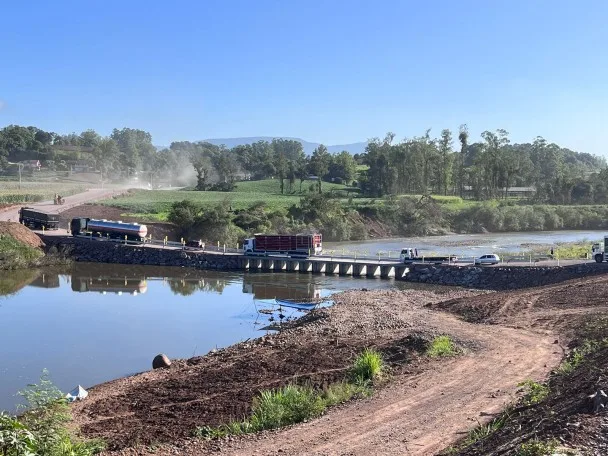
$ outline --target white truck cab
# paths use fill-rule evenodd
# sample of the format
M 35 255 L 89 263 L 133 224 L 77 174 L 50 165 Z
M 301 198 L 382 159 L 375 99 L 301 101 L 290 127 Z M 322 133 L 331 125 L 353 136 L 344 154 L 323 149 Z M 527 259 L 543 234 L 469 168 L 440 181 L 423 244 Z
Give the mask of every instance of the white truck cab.
M 608 261 L 608 236 L 604 236 L 604 243 L 596 243 L 592 245 L 592 258 L 598 263 L 605 262 L 603 261 Z
M 249 239 L 245 239 L 243 245 L 243 249 L 244 253 L 252 253 L 254 250 L 254 243 L 255 239 L 253 238 L 247 238 Z
M 401 251 L 400 258 L 400 262 L 404 262 L 407 260 L 411 260 L 415 258 L 415 252 L 413 248 L 403 248 Z

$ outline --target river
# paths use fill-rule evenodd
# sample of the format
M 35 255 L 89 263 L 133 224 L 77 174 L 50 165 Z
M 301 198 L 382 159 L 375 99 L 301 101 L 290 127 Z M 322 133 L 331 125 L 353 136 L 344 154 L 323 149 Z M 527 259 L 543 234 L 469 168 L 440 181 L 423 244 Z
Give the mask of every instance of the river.
M 211 350 L 263 335 L 285 321 L 302 315 L 301 311 L 275 307 L 273 298 L 294 299 L 324 297 L 336 291 L 364 287 L 369 289 L 393 287 L 395 282 L 386 280 L 304 274 L 274 273 L 236 273 L 192 270 L 183 268 L 169 268 L 77 263 L 72 270 L 60 272 L 51 269 L 2 272 L 0 279 L 0 373 L 0 409 L 12 410 L 18 401 L 14 394 L 28 384 L 38 380 L 43 369 L 48 369 L 55 384 L 63 391 L 68 391 L 79 384 L 86 387 L 119 377 L 150 369 L 153 356 L 162 352 L 173 358 L 184 358 L 207 353 Z
M 484 254 L 495 253 L 512 253 L 530 250 L 530 246 L 546 246 L 547 250 L 559 243 L 567 243 L 588 241 L 590 243 L 602 239 L 608 234 L 604 231 L 556 231 L 501 233 L 451 235 L 371 240 L 356 242 L 350 241 L 334 243 L 324 242 L 324 251 L 346 252 L 344 253 L 356 252 L 361 255 L 375 255 L 379 252 L 390 252 L 395 255 L 404 247 L 417 248 L 420 255 L 440 254 L 445 255 L 452 254 L 464 257 L 476 257 Z

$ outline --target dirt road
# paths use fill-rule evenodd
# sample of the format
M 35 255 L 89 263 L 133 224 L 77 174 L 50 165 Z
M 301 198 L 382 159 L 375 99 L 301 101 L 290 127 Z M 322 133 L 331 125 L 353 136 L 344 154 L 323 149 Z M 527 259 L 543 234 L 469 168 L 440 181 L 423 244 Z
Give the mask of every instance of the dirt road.
M 541 379 L 559 362 L 563 354 L 562 349 L 553 343 L 555 337 L 514 329 L 466 324 L 446 315 L 428 314 L 429 322 L 443 332 L 449 333 L 481 345 L 482 349 L 463 358 L 452 359 L 414 377 L 402 376 L 372 399 L 333 411 L 323 418 L 277 433 L 275 438 L 237 443 L 221 452 L 228 455 L 277 454 L 300 455 L 432 455 L 453 443 L 467 431 L 502 410 L 506 403 L 513 401 L 517 383 L 527 379 Z
M 65 204 L 61 205 L 54 205 L 52 201 L 43 201 L 43 202 L 27 204 L 28 207 L 34 207 L 49 213 L 60 213 L 69 209 L 75 206 L 110 197 L 123 192 L 125 190 L 107 189 L 90 189 L 85 192 L 70 196 L 65 197 Z M 0 211 L 0 221 L 18 221 L 19 216 L 18 213 L 19 209 L 22 205 L 14 206 Z

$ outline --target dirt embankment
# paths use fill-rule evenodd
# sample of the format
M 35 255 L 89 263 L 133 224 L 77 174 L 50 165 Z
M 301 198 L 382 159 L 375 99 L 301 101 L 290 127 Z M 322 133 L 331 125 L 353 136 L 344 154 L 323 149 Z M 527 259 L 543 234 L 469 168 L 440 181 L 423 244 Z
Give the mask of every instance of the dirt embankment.
M 460 432 L 473 426 L 477 417 L 497 412 L 515 395 L 515 384 L 527 378 L 541 378 L 561 359 L 562 351 L 553 344 L 554 336 L 498 327 L 484 327 L 464 322 L 452 316 L 425 308 L 425 304 L 457 298 L 467 299 L 478 293 L 461 290 L 444 293 L 417 291 L 349 292 L 337 295 L 337 306 L 314 312 L 295 327 L 280 334 L 235 346 L 212 355 L 177 362 L 168 370 L 151 372 L 101 385 L 92 389 L 88 400 L 74 406 L 75 419 L 86 436 L 106 438 L 115 454 L 127 455 L 146 454 L 153 450 L 158 454 L 202 455 L 220 450 L 228 454 L 274 454 L 280 448 L 284 454 L 376 454 L 380 448 L 383 454 L 433 454 L 458 439 Z M 342 378 L 355 355 L 365 347 L 374 347 L 382 351 L 392 370 L 392 382 L 372 399 L 358 402 L 331 411 L 323 418 L 285 430 L 233 441 L 206 442 L 190 439 L 190 431 L 197 426 L 221 424 L 247 414 L 254 396 L 260 391 L 293 382 L 310 382 L 319 387 Z M 419 352 L 437 334 L 449 334 L 468 350 L 465 356 L 444 361 L 431 361 Z
M 15 222 L 6 222 L 0 221 L 0 236 L 7 235 L 24 244 L 30 247 L 37 248 L 41 248 L 45 245 L 38 236 L 25 226 Z
M 530 328 L 539 333 L 554 333 L 559 336 L 554 342 L 565 348 L 566 356 L 559 369 L 554 370 L 545 385 L 545 397 L 534 404 L 519 403 L 509 410 L 505 422 L 494 432 L 486 438 L 457 452 L 449 454 L 463 456 L 503 456 L 515 454 L 522 445 L 531 443 L 564 445 L 568 448 L 576 448 L 583 455 L 608 455 L 608 417 L 606 413 L 593 414 L 589 395 L 601 390 L 608 391 L 608 304 L 606 297 L 608 290 L 608 278 L 603 276 L 515 292 L 453 300 L 430 304 L 430 308 L 446 310 L 454 313 L 469 321 L 484 325 L 503 325 L 515 328 Z

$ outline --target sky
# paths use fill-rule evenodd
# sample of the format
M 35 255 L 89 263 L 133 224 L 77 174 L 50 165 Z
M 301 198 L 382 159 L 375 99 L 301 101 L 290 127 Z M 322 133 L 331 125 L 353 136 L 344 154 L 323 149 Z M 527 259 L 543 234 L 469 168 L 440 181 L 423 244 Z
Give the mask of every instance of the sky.
M 0 127 L 11 124 L 30 125 L 60 133 L 79 132 L 91 128 L 106 136 L 114 128 L 139 128 L 151 132 L 155 145 L 169 145 L 172 141 L 245 136 L 290 136 L 327 144 L 347 144 L 395 132 L 398 139 L 421 135 L 429 128 L 436 137 L 444 127 L 454 130 L 466 123 L 474 141 L 483 130 L 507 129 L 513 142 L 527 142 L 538 136 L 574 150 L 608 156 L 608 34 L 606 1 L 522 0 L 401 1 L 389 0 L 297 0 L 113 1 L 36 1 L 3 3 L 0 27 Z

